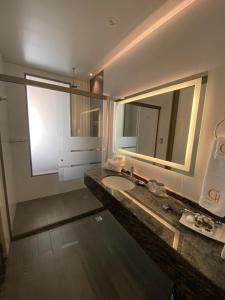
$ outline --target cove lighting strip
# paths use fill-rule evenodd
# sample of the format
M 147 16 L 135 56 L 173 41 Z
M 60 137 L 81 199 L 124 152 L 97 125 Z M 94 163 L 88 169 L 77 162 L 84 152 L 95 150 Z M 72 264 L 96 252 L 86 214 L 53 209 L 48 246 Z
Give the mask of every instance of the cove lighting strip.
M 167 222 L 157 214 L 148 208 L 144 205 L 142 204 L 130 195 L 127 193 L 123 191 L 120 191 L 121 195 L 122 194 L 143 210 L 150 215 L 159 222 L 167 228 L 174 233 L 174 237 L 172 245 L 172 246 L 176 251 L 178 248 L 180 236 L 180 233 L 178 229 L 177 229 L 173 226 Z
M 121 50 L 105 63 L 99 70 L 104 70 L 121 57 L 129 51 L 136 46 L 146 38 L 162 26 L 164 25 L 177 15 L 196 1 L 197 0 L 184 0 L 156 21 L 152 24 L 135 38 L 129 43 Z M 100 71 L 96 72 L 97 73 Z

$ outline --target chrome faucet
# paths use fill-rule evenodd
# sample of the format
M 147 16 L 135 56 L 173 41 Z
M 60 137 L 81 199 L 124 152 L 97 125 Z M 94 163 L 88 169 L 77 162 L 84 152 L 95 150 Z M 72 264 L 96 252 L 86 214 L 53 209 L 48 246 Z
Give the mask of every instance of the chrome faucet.
M 134 176 L 134 168 L 132 165 L 130 168 L 130 172 L 129 169 L 127 169 L 123 168 L 121 171 L 122 174 L 131 178 L 135 177 Z

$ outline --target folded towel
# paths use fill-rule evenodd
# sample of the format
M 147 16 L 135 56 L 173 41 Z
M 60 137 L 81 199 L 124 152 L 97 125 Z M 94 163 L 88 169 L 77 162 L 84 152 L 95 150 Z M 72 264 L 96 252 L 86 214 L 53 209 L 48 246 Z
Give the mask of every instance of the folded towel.
M 111 170 L 117 172 L 121 172 L 121 171 L 125 164 L 125 158 L 122 156 L 118 155 L 114 155 L 113 158 L 107 160 L 107 161 L 104 167 L 109 170 Z
M 225 159 L 225 137 L 223 136 L 219 136 L 217 139 L 215 153 L 214 155 L 215 159 Z
M 121 172 L 122 168 L 119 168 L 111 166 L 106 163 L 104 166 L 105 169 L 108 170 L 113 171 L 119 173 Z
M 122 163 L 126 162 L 125 161 L 125 156 L 119 154 L 115 154 L 112 159 L 115 161 Z
M 113 171 L 118 172 L 120 173 L 122 169 L 122 167 L 117 165 L 111 164 L 110 162 L 106 162 L 104 166 L 105 169 Z
M 206 209 L 216 215 L 221 217 L 225 217 L 225 159 L 219 153 L 219 148 L 223 143 L 223 137 L 219 137 L 214 143 L 212 149 L 203 183 L 199 204 Z

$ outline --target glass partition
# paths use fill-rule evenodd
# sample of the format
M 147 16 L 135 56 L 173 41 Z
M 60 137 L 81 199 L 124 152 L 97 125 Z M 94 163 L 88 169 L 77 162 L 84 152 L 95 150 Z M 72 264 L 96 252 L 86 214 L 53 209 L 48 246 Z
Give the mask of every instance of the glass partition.
M 75 137 L 97 137 L 102 136 L 102 131 L 103 109 L 103 102 L 101 99 L 97 99 L 76 95 L 71 95 L 71 135 Z

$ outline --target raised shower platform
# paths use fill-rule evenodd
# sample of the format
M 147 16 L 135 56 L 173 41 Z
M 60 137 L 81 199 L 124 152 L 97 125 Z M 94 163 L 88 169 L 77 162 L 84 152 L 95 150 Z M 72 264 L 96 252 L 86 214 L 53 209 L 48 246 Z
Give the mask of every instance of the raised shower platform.
M 12 233 L 13 235 L 13 240 L 16 240 L 51 229 L 82 218 L 104 210 L 103 206 L 87 188 L 82 188 L 82 189 L 60 194 L 50 196 L 19 203 L 17 204 L 16 211 Z

